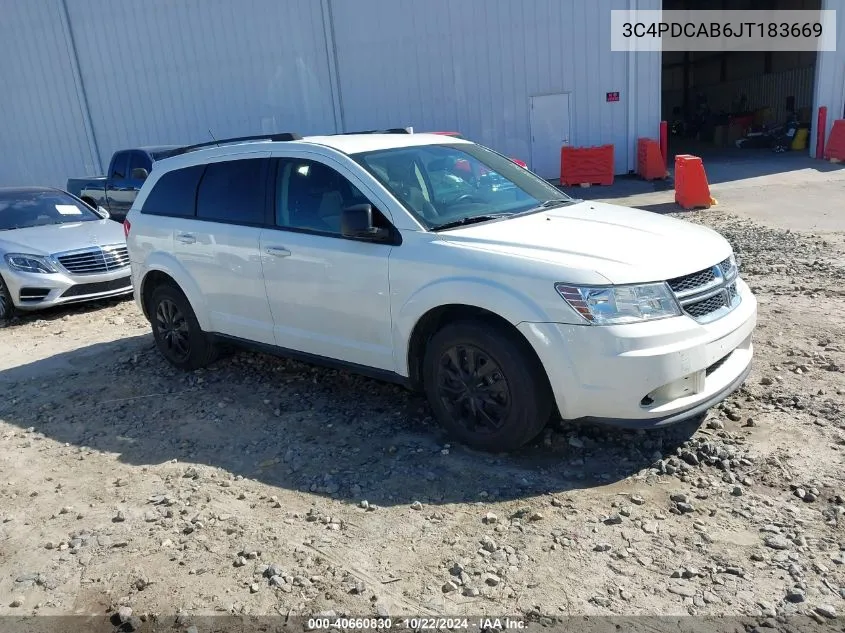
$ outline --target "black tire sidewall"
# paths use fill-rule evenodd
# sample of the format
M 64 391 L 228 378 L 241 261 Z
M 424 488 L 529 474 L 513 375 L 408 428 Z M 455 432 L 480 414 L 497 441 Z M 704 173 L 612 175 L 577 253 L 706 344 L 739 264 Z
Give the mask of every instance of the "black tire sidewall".
M 193 370 L 205 366 L 212 360 L 211 343 L 206 334 L 201 328 L 193 310 L 185 295 L 177 287 L 167 284 L 156 287 L 151 295 L 148 311 L 155 341 L 160 353 L 173 365 L 184 370 Z M 156 324 L 156 317 L 157 307 L 161 301 L 166 299 L 172 301 L 182 313 L 188 325 L 189 330 L 188 334 L 190 349 L 187 358 L 181 360 L 172 357 L 168 352 L 167 347 Z
M 524 348 L 514 335 L 500 327 L 486 323 L 461 322 L 448 325 L 434 335 L 427 345 L 423 369 L 423 379 L 425 391 L 435 416 L 451 435 L 466 445 L 485 451 L 504 452 L 515 450 L 536 437 L 548 422 L 551 416 L 552 400 L 546 377 L 541 366 Z M 495 433 L 487 434 L 473 433 L 452 420 L 450 413 L 440 401 L 437 391 L 437 374 L 441 357 L 448 348 L 458 344 L 475 346 L 490 356 L 499 366 L 508 384 L 511 402 L 510 411 L 502 429 Z

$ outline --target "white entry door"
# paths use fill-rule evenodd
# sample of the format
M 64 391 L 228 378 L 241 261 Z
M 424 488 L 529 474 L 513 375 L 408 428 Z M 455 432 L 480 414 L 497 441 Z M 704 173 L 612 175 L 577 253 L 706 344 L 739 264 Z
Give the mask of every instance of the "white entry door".
M 569 93 L 530 96 L 531 170 L 538 175 L 547 179 L 556 179 L 560 177 L 560 163 L 561 147 L 570 142 L 570 97 Z

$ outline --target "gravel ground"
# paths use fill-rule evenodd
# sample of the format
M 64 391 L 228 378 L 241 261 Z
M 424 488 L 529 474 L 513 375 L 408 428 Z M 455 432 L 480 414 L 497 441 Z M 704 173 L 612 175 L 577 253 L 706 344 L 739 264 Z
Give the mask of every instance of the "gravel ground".
M 425 400 L 399 388 L 352 375 L 252 353 L 234 354 L 207 370 L 184 374 L 170 368 L 153 348 L 148 325 L 130 300 L 27 316 L 0 332 L 0 614 L 109 614 L 133 625 L 178 614 L 180 623 L 208 614 L 445 615 L 512 614 L 543 621 L 567 615 L 734 615 L 768 619 L 800 613 L 822 622 L 845 612 L 845 267 L 842 235 L 815 236 L 768 229 L 713 211 L 683 216 L 721 230 L 742 256 L 744 275 L 761 301 L 754 371 L 743 388 L 704 419 L 649 434 L 566 424 L 553 424 L 533 446 L 512 455 L 483 455 L 449 443 L 432 420 Z

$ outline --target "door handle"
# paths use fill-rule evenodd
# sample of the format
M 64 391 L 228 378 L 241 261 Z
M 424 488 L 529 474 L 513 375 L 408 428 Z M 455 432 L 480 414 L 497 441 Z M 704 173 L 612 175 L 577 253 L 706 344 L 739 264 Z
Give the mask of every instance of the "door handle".
M 192 244 L 196 242 L 196 238 L 193 234 L 185 233 L 178 233 L 176 239 L 180 242 L 186 244 Z
M 287 257 L 291 255 L 290 251 L 284 247 L 280 246 L 270 246 L 265 249 L 267 254 L 277 257 Z

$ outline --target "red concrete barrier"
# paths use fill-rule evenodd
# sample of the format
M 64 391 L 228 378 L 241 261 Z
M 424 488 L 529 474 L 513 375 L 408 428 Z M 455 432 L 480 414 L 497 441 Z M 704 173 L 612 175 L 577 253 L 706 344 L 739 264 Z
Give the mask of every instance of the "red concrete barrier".
M 708 208 L 717 203 L 710 195 L 709 186 L 701 158 L 691 155 L 676 155 L 675 160 L 675 202 L 685 209 Z
M 657 141 L 646 138 L 639 138 L 637 145 L 637 174 L 642 178 L 646 180 L 664 179 L 668 175 L 665 168 L 664 158 Z
M 609 145 L 589 147 L 579 147 L 563 146 L 561 150 L 561 172 L 560 181 L 562 185 L 570 186 L 575 185 L 612 185 L 614 178 L 614 145 Z
M 824 159 L 832 159 L 837 161 L 841 161 L 845 160 L 845 120 L 841 119 L 834 121 L 824 154 Z

